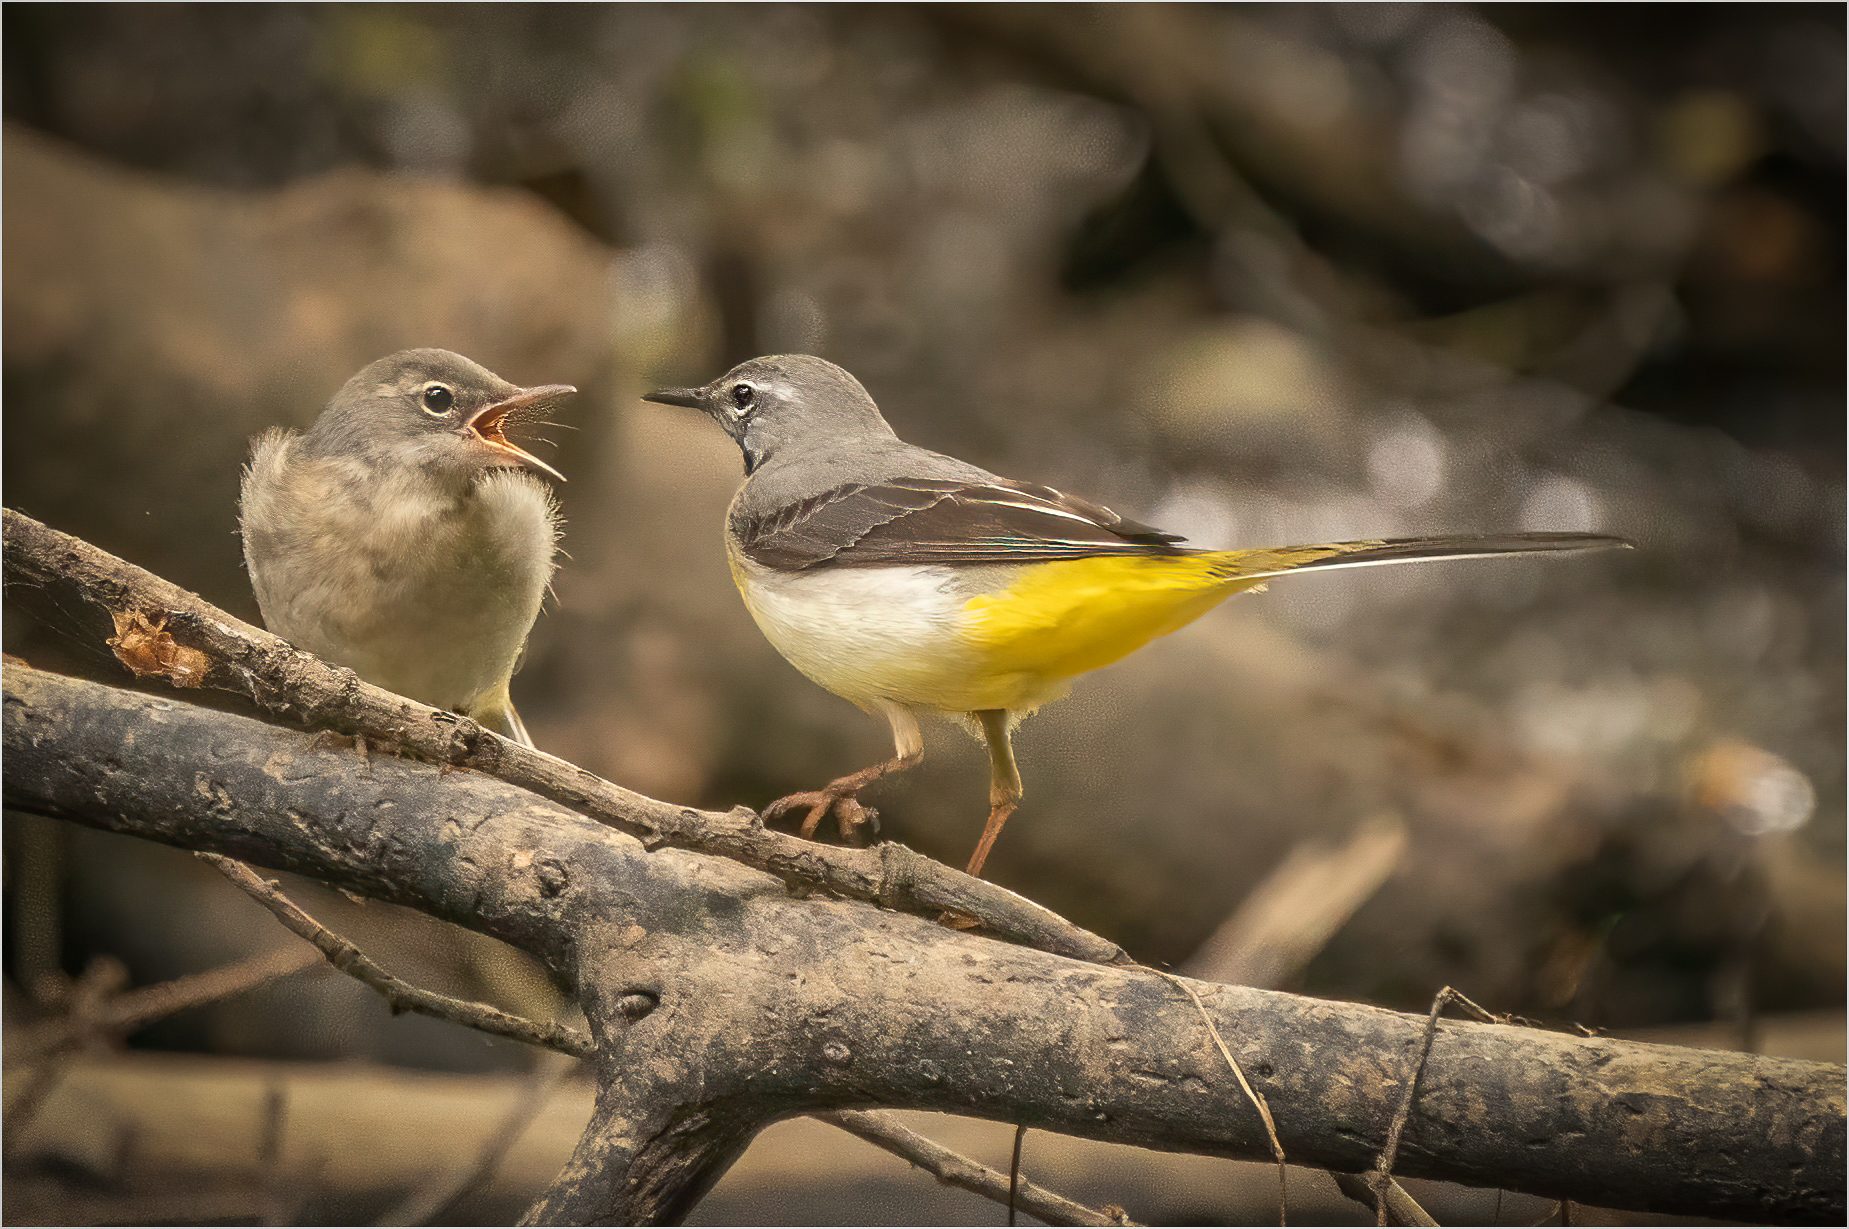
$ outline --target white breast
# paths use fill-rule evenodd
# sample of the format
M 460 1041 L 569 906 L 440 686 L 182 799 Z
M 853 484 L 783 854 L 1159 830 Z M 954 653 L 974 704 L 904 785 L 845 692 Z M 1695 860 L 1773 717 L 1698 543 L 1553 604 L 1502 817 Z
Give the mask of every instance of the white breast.
M 801 572 L 779 572 L 732 553 L 734 579 L 755 622 L 772 645 L 802 673 L 826 689 L 867 709 L 884 700 L 911 706 L 957 709 L 965 681 L 977 668 L 970 646 L 959 631 L 965 597 L 952 569 L 925 567 L 832 568 Z
M 556 534 L 556 512 L 546 488 L 517 470 L 496 471 L 460 497 L 443 492 L 419 473 L 358 473 L 346 462 L 289 463 L 289 438 L 273 436 L 260 441 L 245 477 L 242 510 L 247 563 L 266 623 L 272 631 L 300 647 L 353 669 L 369 681 L 432 705 L 465 711 L 507 681 L 534 621 L 552 571 Z

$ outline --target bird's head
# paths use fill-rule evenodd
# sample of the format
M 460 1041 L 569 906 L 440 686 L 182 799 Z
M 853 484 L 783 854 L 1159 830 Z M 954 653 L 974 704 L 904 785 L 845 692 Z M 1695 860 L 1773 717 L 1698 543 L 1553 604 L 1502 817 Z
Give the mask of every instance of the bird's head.
M 740 445 L 748 475 L 779 453 L 800 451 L 847 438 L 868 435 L 890 437 L 892 433 L 869 394 L 856 378 L 834 363 L 809 355 L 779 355 L 749 359 L 704 386 L 660 389 L 646 394 L 643 400 L 698 409 L 713 418 Z
M 345 383 L 304 438 L 305 445 L 318 455 L 355 457 L 375 465 L 418 467 L 438 477 L 467 483 L 493 467 L 525 466 L 564 481 L 556 469 L 506 438 L 506 427 L 541 417 L 577 389 L 566 384 L 520 388 L 457 353 L 427 348 L 402 351 L 370 364 Z

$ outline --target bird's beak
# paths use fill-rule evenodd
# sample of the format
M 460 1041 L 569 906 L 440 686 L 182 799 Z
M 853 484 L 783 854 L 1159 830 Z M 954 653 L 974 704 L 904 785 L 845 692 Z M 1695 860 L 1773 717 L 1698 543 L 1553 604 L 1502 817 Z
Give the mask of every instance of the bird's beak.
M 704 390 L 697 388 L 668 388 L 653 391 L 643 395 L 642 400 L 661 404 L 685 407 L 710 412 Z
M 560 482 L 566 481 L 564 476 L 547 463 L 508 440 L 503 431 L 507 418 L 545 409 L 578 391 L 573 385 L 547 385 L 518 390 L 512 395 L 477 411 L 464 425 L 464 431 L 474 435 L 490 448 L 518 463 L 545 473 Z

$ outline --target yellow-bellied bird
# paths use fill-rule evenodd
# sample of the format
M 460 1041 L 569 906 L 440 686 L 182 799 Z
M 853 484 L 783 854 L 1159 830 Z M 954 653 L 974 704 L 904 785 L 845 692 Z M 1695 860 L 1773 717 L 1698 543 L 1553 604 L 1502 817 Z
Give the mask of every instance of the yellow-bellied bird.
M 866 820 L 856 795 L 869 783 L 922 761 L 921 713 L 945 713 L 974 725 L 987 743 L 991 767 L 989 817 L 966 869 L 978 876 L 1002 826 L 1023 796 L 1009 735 L 1019 718 L 1066 694 L 1073 681 L 1192 621 L 1228 597 L 1286 573 L 1316 569 L 1622 546 L 1618 538 L 1566 533 L 1360 541 L 1246 550 L 1206 550 L 1053 488 L 1004 478 L 897 438 L 862 385 L 844 369 L 818 358 L 800 355 L 753 358 L 703 387 L 659 390 L 644 399 L 699 409 L 715 419 L 742 448 L 747 479 L 731 503 L 724 537 L 732 575 L 757 626 L 783 656 L 814 682 L 890 723 L 894 757 L 769 805 L 766 820 L 804 809 L 804 837 L 833 809 L 844 834 Z

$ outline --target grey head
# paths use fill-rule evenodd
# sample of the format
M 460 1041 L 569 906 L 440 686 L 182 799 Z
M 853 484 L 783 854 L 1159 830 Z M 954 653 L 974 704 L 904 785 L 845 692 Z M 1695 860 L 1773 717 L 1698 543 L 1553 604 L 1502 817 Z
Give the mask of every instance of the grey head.
M 441 349 L 425 348 L 401 351 L 371 363 L 345 382 L 301 441 L 307 455 L 348 458 L 383 467 L 416 466 L 440 481 L 463 486 L 496 467 L 525 466 L 564 480 L 555 469 L 507 439 L 505 429 L 509 423 L 538 416 L 577 391 L 567 384 L 520 388 L 461 355 Z
M 740 446 L 748 475 L 778 457 L 793 458 L 856 440 L 893 440 L 893 433 L 862 384 L 842 367 L 811 355 L 760 356 L 740 364 L 708 384 L 694 388 L 666 388 L 646 394 L 643 400 L 698 409 L 712 417 Z

